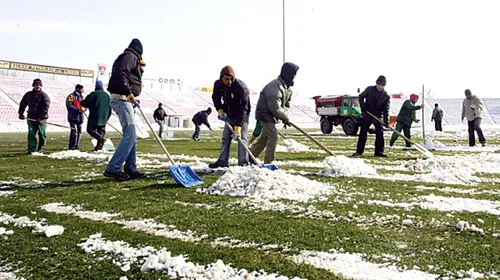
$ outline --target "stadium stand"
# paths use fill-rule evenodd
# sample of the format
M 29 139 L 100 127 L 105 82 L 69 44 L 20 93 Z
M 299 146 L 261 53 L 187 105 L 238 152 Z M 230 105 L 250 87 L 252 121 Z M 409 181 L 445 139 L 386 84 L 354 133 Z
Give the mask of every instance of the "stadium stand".
M 213 106 L 210 92 L 206 92 L 199 89 L 173 90 L 160 90 L 144 89 L 140 97 L 141 107 L 151 122 L 153 121 L 152 115 L 157 106 L 161 102 L 170 117 L 168 121 L 171 127 L 184 127 L 183 120 L 188 119 L 188 125 L 191 125 L 191 118 L 197 112 Z M 2 117 L 0 121 L 0 126 L 11 124 L 20 124 L 23 122 L 17 118 L 18 105 L 23 95 L 32 89 L 32 77 L 28 78 L 0 75 L 0 113 Z M 74 91 L 75 83 L 70 81 L 43 79 L 43 90 L 51 97 L 50 122 L 67 126 L 65 101 L 68 94 Z M 310 98 L 299 97 L 292 100 L 291 109 L 291 120 L 302 127 L 319 128 L 319 118 L 315 111 L 314 101 Z M 462 124 L 460 119 L 462 99 L 433 99 L 426 100 L 425 115 L 425 122 L 429 125 L 434 103 L 439 103 L 444 112 L 444 125 L 458 125 Z M 484 101 L 486 109 L 483 124 L 487 125 L 500 123 L 500 99 L 487 97 Z M 402 104 L 407 99 L 403 98 L 391 98 L 390 114 L 397 115 Z M 252 109 L 250 119 L 250 129 L 253 129 L 255 121 L 255 109 L 259 94 L 251 94 L 250 98 Z M 214 111 L 209 117 L 209 121 L 215 128 L 222 127 L 223 123 L 217 120 L 217 115 Z M 118 119 L 114 113 L 109 122 L 114 126 L 120 128 Z M 92 84 L 86 83 L 84 84 L 86 95 L 94 89 Z

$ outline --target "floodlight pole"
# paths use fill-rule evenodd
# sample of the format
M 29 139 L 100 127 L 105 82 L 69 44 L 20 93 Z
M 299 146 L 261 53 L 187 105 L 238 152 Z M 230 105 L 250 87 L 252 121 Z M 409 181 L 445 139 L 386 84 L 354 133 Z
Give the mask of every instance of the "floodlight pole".
M 282 17 L 283 21 L 282 25 L 283 29 L 283 63 L 285 63 L 285 0 L 283 0 L 282 3 L 282 9 L 283 15 Z

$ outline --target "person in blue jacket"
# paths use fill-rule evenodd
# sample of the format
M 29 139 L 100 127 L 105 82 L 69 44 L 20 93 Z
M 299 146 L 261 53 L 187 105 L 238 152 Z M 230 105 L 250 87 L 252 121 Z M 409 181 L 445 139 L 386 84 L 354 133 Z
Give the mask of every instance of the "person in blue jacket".
M 83 98 L 84 87 L 78 83 L 75 87 L 75 91 L 67 96 L 66 101 L 66 105 L 68 113 L 67 118 L 70 125 L 69 150 L 78 150 L 82 131 L 82 124 L 84 120 L 84 116 L 85 108 L 81 107 L 81 102 Z

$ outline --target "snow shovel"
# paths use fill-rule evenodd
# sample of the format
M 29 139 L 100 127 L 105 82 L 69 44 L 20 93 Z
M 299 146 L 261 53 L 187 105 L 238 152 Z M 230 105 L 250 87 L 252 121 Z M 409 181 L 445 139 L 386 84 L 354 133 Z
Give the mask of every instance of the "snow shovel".
M 276 165 L 272 164 L 261 164 L 259 160 L 254 156 L 248 147 L 241 139 L 242 138 L 238 138 L 238 142 L 244 147 L 247 152 L 249 156 L 257 165 L 259 167 L 268 169 L 272 171 L 278 170 L 278 168 Z M 232 133 L 234 133 L 233 129 L 229 123 L 227 122 L 226 121 L 226 126 L 229 128 Z
M 317 145 L 322 149 L 328 154 L 332 156 L 335 154 L 325 146 L 318 141 L 313 137 L 305 131 L 293 123 L 289 122 L 289 124 L 303 134 Z
M 54 123 L 46 122 L 46 124 L 59 127 L 63 128 L 67 128 L 70 129 L 70 127 L 68 126 L 61 125 Z M 26 118 L 28 120 L 36 122 L 38 121 L 36 119 Z
M 402 137 L 405 140 L 410 143 L 414 145 L 416 149 L 417 150 L 429 158 L 433 158 L 434 156 L 432 153 L 423 146 L 414 142 L 392 127 L 390 126 L 386 126 L 395 133 Z M 379 122 L 384 125 L 384 123 L 382 120 L 371 113 L 367 111 L 366 112 L 367 114 L 378 121 Z
M 137 102 L 135 105 L 139 110 L 143 118 L 149 127 L 151 131 L 160 145 L 167 156 L 172 165 L 169 168 L 169 174 L 177 183 L 182 185 L 185 187 L 191 187 L 199 185 L 204 184 L 204 182 L 187 164 L 183 164 L 179 165 L 175 163 L 159 137 L 151 125 L 146 116 L 141 108 Z

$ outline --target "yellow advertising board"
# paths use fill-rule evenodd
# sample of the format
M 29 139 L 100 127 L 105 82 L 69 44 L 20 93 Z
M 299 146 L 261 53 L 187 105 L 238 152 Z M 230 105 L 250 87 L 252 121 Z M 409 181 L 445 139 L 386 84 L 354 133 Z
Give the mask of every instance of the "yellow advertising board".
M 23 63 L 10 61 L 6 61 L 0 60 L 0 68 L 4 69 L 8 69 L 25 71 L 54 74 L 74 76 L 89 77 L 94 78 L 94 71 L 92 70 L 80 69 L 76 69 L 61 67 L 41 65 L 35 64 Z

